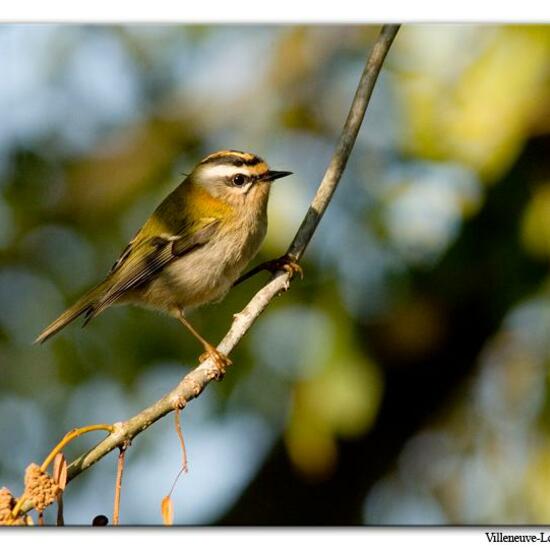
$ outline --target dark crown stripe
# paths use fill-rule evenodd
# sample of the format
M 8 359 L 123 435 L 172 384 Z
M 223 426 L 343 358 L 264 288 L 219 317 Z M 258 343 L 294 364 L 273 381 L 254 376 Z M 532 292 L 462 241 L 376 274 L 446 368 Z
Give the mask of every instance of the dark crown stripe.
M 241 166 L 254 166 L 264 161 L 260 157 L 239 152 L 240 151 L 224 151 L 209 156 L 200 163 L 202 165 L 230 165 L 238 167 Z

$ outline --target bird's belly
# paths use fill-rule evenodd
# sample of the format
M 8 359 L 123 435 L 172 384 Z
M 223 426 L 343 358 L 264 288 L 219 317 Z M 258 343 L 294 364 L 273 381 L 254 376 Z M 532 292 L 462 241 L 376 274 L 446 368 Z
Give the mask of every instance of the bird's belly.
M 171 263 L 149 283 L 140 296 L 139 301 L 154 308 L 170 312 L 176 309 L 188 309 L 207 303 L 221 300 L 225 295 L 256 253 L 265 235 L 265 230 L 259 234 L 250 233 L 240 242 L 235 240 L 234 236 L 220 236 L 215 240 Z

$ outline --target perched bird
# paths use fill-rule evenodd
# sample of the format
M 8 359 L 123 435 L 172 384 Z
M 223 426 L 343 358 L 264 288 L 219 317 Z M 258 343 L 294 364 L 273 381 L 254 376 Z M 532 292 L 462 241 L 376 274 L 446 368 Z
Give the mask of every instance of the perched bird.
M 267 206 L 271 185 L 274 180 L 290 175 L 292 172 L 271 170 L 263 160 L 254 154 L 228 150 L 214 153 L 203 159 L 177 188 L 161 203 L 124 250 L 105 279 L 83 296 L 40 334 L 35 342 L 42 343 L 81 315 L 85 318 L 84 325 L 113 304 L 136 304 L 163 311 L 176 318 L 203 344 L 206 354 L 212 357 L 221 370 L 230 363 L 229 359 L 203 338 L 191 325 L 185 315 L 191 308 L 222 299 L 257 252 L 265 236 L 267 228 Z M 286 268 L 284 259 L 274 267 Z

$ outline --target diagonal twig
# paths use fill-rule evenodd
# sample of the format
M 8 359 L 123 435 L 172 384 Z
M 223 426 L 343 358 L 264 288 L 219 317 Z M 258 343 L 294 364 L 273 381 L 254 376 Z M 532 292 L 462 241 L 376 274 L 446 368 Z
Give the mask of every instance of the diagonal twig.
M 303 221 L 287 251 L 287 256 L 296 261 L 302 257 L 321 219 L 329 204 L 343 173 L 360 128 L 378 76 L 386 56 L 399 29 L 399 25 L 384 25 L 373 47 L 362 74 L 348 115 L 332 158 Z M 68 481 L 73 479 L 117 447 L 132 441 L 137 435 L 171 411 L 184 408 L 187 403 L 198 396 L 211 381 L 219 378 L 219 370 L 211 360 L 207 359 L 184 377 L 178 385 L 156 402 L 128 420 L 114 424 L 112 433 L 102 441 L 71 463 L 68 470 Z M 227 356 L 233 350 L 255 321 L 274 298 L 289 287 L 291 274 L 286 271 L 278 271 L 262 289 L 258 291 L 243 310 L 235 316 L 232 325 L 217 348 Z

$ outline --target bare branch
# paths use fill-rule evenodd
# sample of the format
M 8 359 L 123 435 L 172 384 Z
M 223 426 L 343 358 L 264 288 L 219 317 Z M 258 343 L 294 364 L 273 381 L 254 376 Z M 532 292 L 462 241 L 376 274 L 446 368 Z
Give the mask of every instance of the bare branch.
M 302 257 L 336 189 L 356 140 L 375 84 L 385 58 L 398 31 L 400 25 L 384 25 L 374 45 L 363 72 L 334 154 L 303 221 L 290 246 L 287 253 L 291 259 L 298 260 Z M 207 359 L 183 378 L 177 386 L 159 400 L 130 419 L 114 424 L 114 431 L 98 444 L 70 464 L 68 471 L 68 481 L 73 479 L 114 449 L 130 442 L 140 433 L 161 418 L 172 411 L 184 408 L 189 401 L 197 397 L 211 381 L 219 377 L 219 371 L 211 360 Z M 228 355 L 235 347 L 268 305 L 272 299 L 289 288 L 291 274 L 286 271 L 278 271 L 271 279 L 250 301 L 240 313 L 234 316 L 234 322 L 218 347 L 221 352 Z
M 120 502 L 122 482 L 125 460 L 126 447 L 122 446 L 119 450 L 119 455 L 117 463 L 117 470 L 115 486 L 115 491 L 113 511 L 112 525 L 119 525 L 120 506 Z

